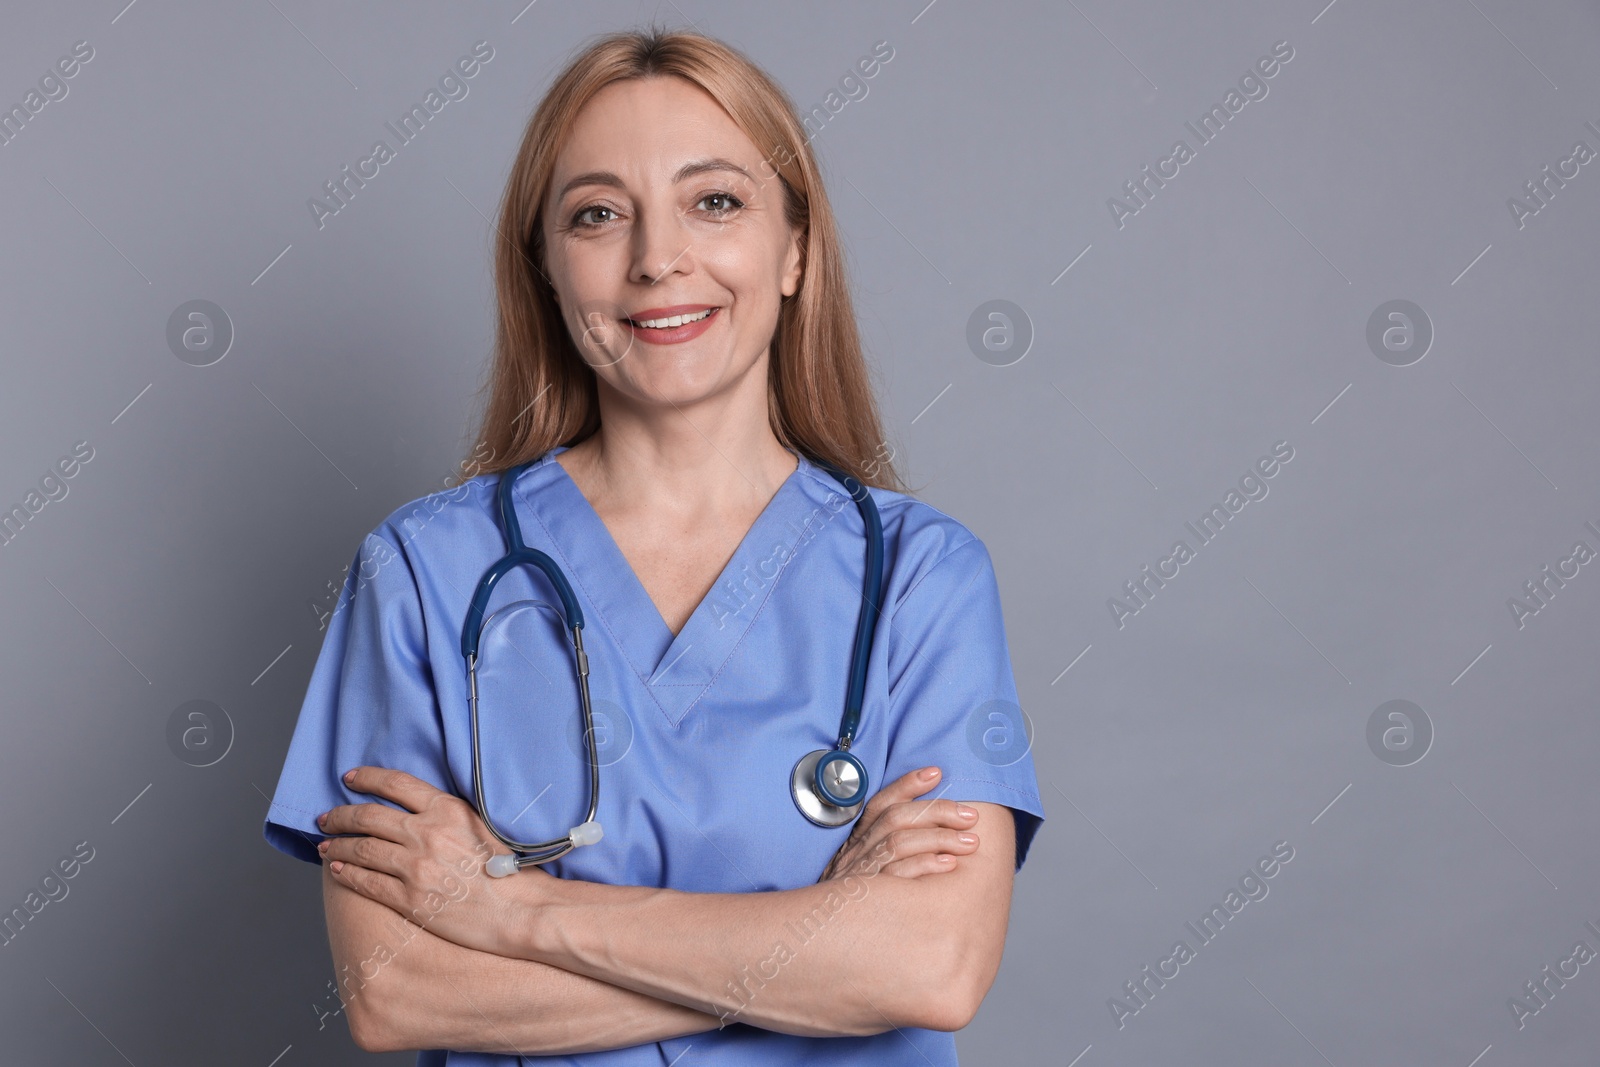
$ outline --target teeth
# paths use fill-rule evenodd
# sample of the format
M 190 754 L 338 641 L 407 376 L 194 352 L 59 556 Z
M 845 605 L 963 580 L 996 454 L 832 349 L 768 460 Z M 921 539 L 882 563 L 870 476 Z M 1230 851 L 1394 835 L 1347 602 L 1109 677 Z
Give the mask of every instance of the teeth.
M 659 319 L 647 320 L 630 320 L 636 325 L 648 328 L 670 328 L 701 320 L 709 316 L 713 309 L 707 309 L 701 312 Z

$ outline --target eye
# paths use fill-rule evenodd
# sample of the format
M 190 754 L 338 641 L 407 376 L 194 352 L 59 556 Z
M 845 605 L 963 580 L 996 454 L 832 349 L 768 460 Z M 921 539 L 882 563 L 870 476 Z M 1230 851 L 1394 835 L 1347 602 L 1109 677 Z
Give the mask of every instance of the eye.
M 580 209 L 572 217 L 572 224 L 580 228 L 595 228 L 602 225 L 612 219 L 600 219 L 590 218 L 592 212 L 605 212 L 615 216 L 616 212 L 608 206 L 601 204 L 593 204 Z
M 741 200 L 729 193 L 719 191 L 705 194 L 698 203 L 703 204 L 714 201 L 720 202 L 720 206 L 709 208 L 711 215 L 720 216 L 729 214 L 745 205 Z

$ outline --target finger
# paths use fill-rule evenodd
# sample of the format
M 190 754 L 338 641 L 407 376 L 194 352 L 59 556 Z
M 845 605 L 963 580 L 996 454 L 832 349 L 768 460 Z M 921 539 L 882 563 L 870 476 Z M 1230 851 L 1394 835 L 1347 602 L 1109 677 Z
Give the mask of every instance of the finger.
M 899 805 L 909 803 L 938 784 L 942 776 L 941 768 L 933 765 L 910 771 L 891 782 L 868 800 L 861 814 L 856 820 L 845 843 L 841 848 L 841 853 L 859 849 L 869 843 L 878 829 L 878 823 L 884 814 Z
M 894 780 L 869 799 L 861 820 L 869 825 L 877 820 L 888 807 L 912 800 L 938 785 L 943 772 L 936 765 L 916 769 Z
M 346 773 L 343 780 L 352 790 L 379 795 L 399 803 L 409 811 L 415 813 L 423 811 L 437 796 L 450 796 L 432 785 L 401 770 L 369 766 L 359 766 Z
M 398 842 L 407 814 L 384 804 L 367 803 L 351 805 L 342 805 L 331 809 L 317 819 L 319 830 L 328 835 L 345 834 L 358 834 L 382 838 Z
M 849 838 L 839 852 L 853 858 L 870 849 L 887 834 L 900 829 L 943 826 L 963 831 L 976 825 L 978 816 L 977 809 L 953 801 L 941 800 L 907 800 L 893 804 L 881 812 L 869 823 L 865 814 L 855 825 Z
M 934 874 L 946 873 L 956 870 L 959 865 L 958 857 L 944 853 L 930 853 L 899 860 L 881 867 L 880 873 L 908 879 Z
M 898 804 L 886 811 L 878 826 L 873 829 L 884 831 L 921 827 L 940 826 L 958 829 L 970 829 L 976 827 L 978 820 L 978 810 L 971 805 L 951 800 L 939 799 L 909 801 Z
M 405 888 L 402 882 L 390 875 L 368 869 L 358 864 L 342 861 L 333 861 L 328 864 L 330 874 L 335 880 L 362 895 L 385 905 L 403 916 L 405 915 Z
M 319 844 L 318 849 L 325 861 L 337 860 L 343 863 L 351 863 L 369 870 L 391 875 L 403 879 L 406 850 L 401 846 L 391 841 L 363 835 L 329 838 Z
M 925 828 L 921 829 L 897 830 L 884 836 L 862 858 L 863 862 L 884 865 L 916 855 L 942 853 L 965 855 L 974 852 L 979 846 L 979 838 L 975 833 L 941 828 Z

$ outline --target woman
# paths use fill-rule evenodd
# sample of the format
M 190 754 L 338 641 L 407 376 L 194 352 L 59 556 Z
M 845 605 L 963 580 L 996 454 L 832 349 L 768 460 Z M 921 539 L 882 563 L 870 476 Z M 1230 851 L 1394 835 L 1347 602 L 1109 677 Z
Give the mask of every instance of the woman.
M 426 1049 L 419 1064 L 509 1065 L 515 1056 L 603 1064 L 689 1064 L 956 1063 L 952 1032 L 973 1016 L 1000 964 L 1012 881 L 1043 814 L 1024 741 L 991 742 L 1019 719 L 993 569 L 984 546 L 961 524 L 899 491 L 867 382 L 829 207 L 802 128 L 782 90 L 736 51 L 697 34 L 612 34 L 585 50 L 554 83 L 530 123 L 502 204 L 497 355 L 481 438 L 486 473 L 399 509 L 363 541 L 328 629 L 264 831 L 275 847 L 324 866 L 324 897 L 341 1001 L 356 1041 L 365 1049 Z M 476 813 L 461 629 L 478 577 L 506 551 L 495 494 L 507 476 L 524 541 L 559 561 L 584 615 L 601 771 L 601 841 L 508 877 L 485 877 L 484 857 L 505 852 Z M 479 669 L 483 778 L 495 827 L 523 841 L 557 837 L 583 818 L 589 770 L 567 644 L 548 577 L 520 566 L 500 583 Z M 862 717 L 852 748 L 877 790 L 852 824 L 824 827 L 805 819 L 789 787 L 797 756 L 834 745 L 863 587 L 866 521 L 822 463 L 871 485 L 886 545 Z

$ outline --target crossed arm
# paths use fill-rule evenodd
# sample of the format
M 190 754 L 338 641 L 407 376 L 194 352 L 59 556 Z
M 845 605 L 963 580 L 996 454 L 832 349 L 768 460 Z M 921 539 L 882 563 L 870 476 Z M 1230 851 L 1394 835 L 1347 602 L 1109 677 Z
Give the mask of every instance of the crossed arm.
M 460 904 L 416 911 L 433 853 L 449 855 L 450 820 L 465 826 L 477 818 L 468 805 L 398 771 L 362 771 L 408 779 L 394 794 L 413 814 L 374 804 L 335 809 L 341 819 L 369 819 L 367 827 L 338 827 L 362 836 L 329 839 L 343 870 L 323 866 L 324 898 L 333 955 L 354 1038 L 366 1050 L 441 1048 L 514 1054 L 568 1054 L 622 1047 L 707 1031 L 735 1022 L 806 1036 L 868 1035 L 906 1026 L 954 1030 L 970 1021 L 992 982 L 1001 959 L 1014 869 L 1012 813 L 1002 805 L 974 802 L 983 843 L 934 877 L 886 877 L 882 864 L 839 869 L 813 886 L 763 893 L 695 893 L 557 879 L 535 869 L 507 879 L 472 878 Z M 862 840 L 891 834 L 889 787 L 864 812 Z M 364 791 L 391 795 L 390 788 L 362 785 Z M 401 915 L 421 916 L 426 929 Z
M 387 907 L 338 882 L 325 864 L 322 869 L 323 896 L 332 952 L 351 1036 L 359 1047 L 372 1052 L 430 1048 L 510 1054 L 575 1054 L 639 1044 L 718 1028 L 717 1017 L 543 964 L 462 947 L 414 924 Z

